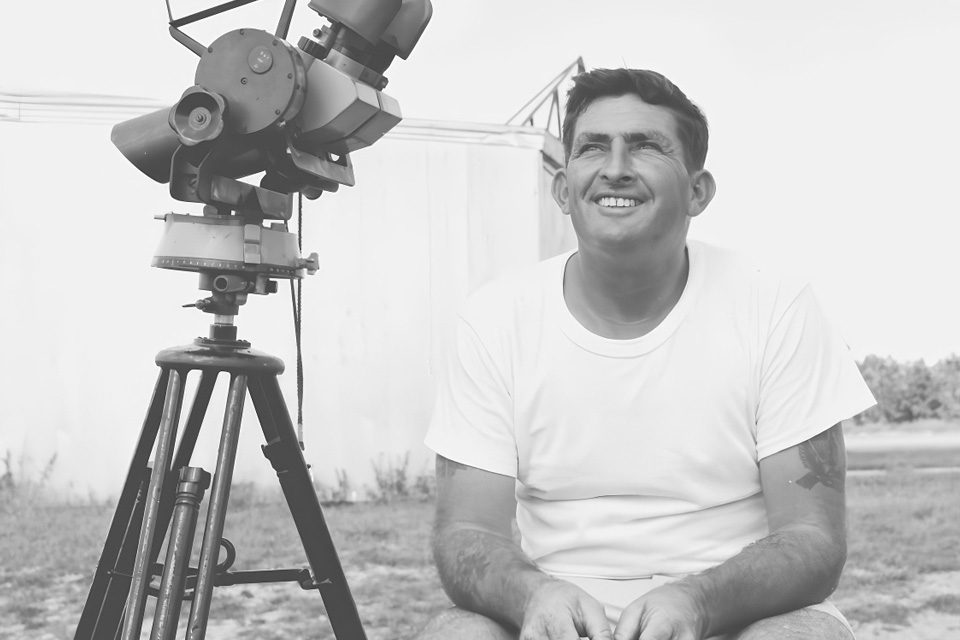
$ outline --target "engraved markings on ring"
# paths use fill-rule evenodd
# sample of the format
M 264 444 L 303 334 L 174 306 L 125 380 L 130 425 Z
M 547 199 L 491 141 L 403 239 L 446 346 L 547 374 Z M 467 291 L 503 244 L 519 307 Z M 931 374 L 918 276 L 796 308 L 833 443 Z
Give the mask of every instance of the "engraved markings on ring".
M 273 65 L 273 55 L 269 49 L 265 46 L 257 46 L 252 49 L 248 56 L 248 64 L 251 70 L 257 74 L 261 74 L 265 73 L 271 69 Z

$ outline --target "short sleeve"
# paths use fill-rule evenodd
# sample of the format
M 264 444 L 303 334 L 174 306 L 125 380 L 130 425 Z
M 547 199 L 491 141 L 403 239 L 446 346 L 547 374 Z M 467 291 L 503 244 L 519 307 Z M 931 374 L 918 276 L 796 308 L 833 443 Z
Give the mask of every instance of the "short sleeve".
M 425 439 L 426 446 L 443 457 L 481 469 L 513 477 L 517 477 L 518 459 L 513 420 L 513 403 L 508 384 L 477 332 L 464 318 L 460 317 L 457 323 L 455 340 L 446 371 L 439 385 L 433 417 Z
M 833 324 L 826 318 L 809 286 L 805 286 L 791 299 L 786 301 L 773 313 L 762 353 L 757 421 L 757 454 L 760 459 L 796 445 L 867 409 L 876 403 L 863 378 L 848 347 Z

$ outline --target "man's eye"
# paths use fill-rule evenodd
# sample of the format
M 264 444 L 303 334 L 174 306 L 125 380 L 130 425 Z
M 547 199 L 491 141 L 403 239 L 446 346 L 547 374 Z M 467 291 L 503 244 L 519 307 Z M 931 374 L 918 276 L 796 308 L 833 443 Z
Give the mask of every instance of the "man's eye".
M 662 146 L 655 142 L 651 141 L 644 141 L 636 145 L 636 148 L 644 150 L 651 150 L 659 152 L 663 152 Z
M 579 149 L 579 153 L 582 154 L 588 152 L 601 150 L 603 146 L 598 143 L 590 143 L 582 145 Z

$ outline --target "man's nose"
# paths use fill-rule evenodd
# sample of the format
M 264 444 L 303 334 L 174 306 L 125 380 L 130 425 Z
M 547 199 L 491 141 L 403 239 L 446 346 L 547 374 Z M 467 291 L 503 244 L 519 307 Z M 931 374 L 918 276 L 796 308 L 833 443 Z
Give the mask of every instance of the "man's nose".
M 634 177 L 633 168 L 629 151 L 626 144 L 619 140 L 614 140 L 610 146 L 601 169 L 601 177 L 608 182 L 630 182 Z

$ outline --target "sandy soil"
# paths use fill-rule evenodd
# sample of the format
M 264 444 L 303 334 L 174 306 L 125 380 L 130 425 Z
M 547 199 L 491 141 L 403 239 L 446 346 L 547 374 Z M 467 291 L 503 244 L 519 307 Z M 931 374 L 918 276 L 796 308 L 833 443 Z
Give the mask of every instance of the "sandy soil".
M 297 640 L 331 638 L 317 595 L 284 585 L 259 585 L 227 589 L 216 599 L 219 603 L 209 621 L 208 636 L 212 640 L 224 638 L 271 640 Z M 903 607 L 911 611 L 906 618 L 883 622 L 853 623 L 858 640 L 948 640 L 960 637 L 960 612 L 943 612 L 924 607 L 933 597 L 960 594 L 960 571 L 926 574 L 904 586 L 906 597 L 898 598 L 871 593 L 835 600 L 840 610 L 851 610 L 866 602 Z M 31 638 L 37 640 L 67 640 L 72 639 L 76 624 L 76 605 L 86 587 L 85 576 L 69 576 L 59 581 L 34 601 L 38 624 L 23 625 L 15 622 L 18 607 L 0 592 L 0 638 Z M 411 637 L 414 629 L 426 621 L 435 605 L 427 605 L 417 617 L 423 620 L 402 630 L 388 628 L 384 623 L 391 618 L 390 610 L 398 604 L 382 595 L 357 602 L 367 621 L 366 629 L 369 640 L 396 640 Z M 414 578 L 407 569 L 376 567 L 370 571 L 350 572 L 350 581 L 358 587 L 364 582 L 388 582 L 403 600 L 404 585 Z M 150 621 L 148 614 L 141 637 L 149 637 Z
M 858 640 L 945 640 L 960 638 L 960 616 L 929 611 L 913 615 L 908 626 L 901 626 L 893 624 L 872 622 L 861 625 L 855 627 Z
M 904 591 L 907 595 L 901 598 L 870 593 L 857 598 L 845 598 L 834 601 L 841 610 L 851 610 L 868 598 L 874 604 L 905 607 L 911 611 L 907 620 L 882 622 L 874 621 L 863 623 L 852 622 L 858 640 L 944 640 L 960 638 L 960 612 L 948 613 L 925 608 L 926 603 L 938 596 L 960 594 L 960 571 L 950 571 L 925 574 L 905 585 Z

